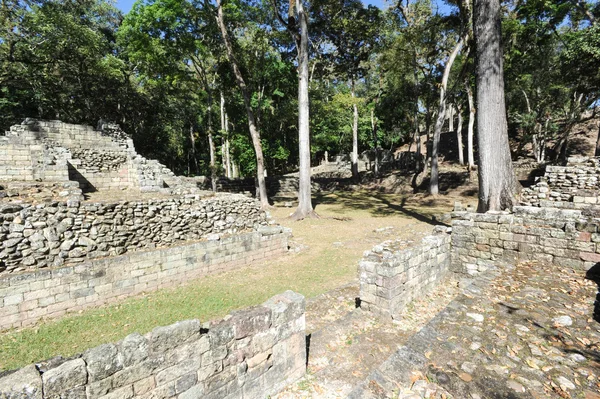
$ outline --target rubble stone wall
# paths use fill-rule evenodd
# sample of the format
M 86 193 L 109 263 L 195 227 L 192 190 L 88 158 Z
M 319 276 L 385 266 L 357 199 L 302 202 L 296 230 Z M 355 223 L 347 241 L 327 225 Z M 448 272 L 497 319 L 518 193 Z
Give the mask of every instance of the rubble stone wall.
M 366 252 L 359 264 L 360 292 L 361 308 L 393 317 L 399 314 L 405 307 L 409 303 L 417 297 L 426 294 L 432 290 L 442 281 L 449 271 L 450 261 L 450 245 L 451 239 L 444 226 L 437 226 L 434 231 L 434 235 L 425 237 L 420 245 L 406 249 L 395 249 L 396 241 L 387 241 Z
M 550 165 L 546 166 L 545 174 L 536 184 L 531 187 L 523 189 L 521 195 L 521 201 L 523 205 L 544 206 L 548 206 L 549 202 L 558 202 L 552 206 L 568 208 L 582 208 L 598 203 L 598 197 L 600 193 L 600 182 L 599 178 L 600 174 L 599 158 L 575 157 L 570 157 L 566 166 L 556 166 Z
M 203 324 L 198 320 L 186 320 L 164 327 L 158 327 L 144 335 L 134 333 L 118 342 L 98 346 L 67 360 L 58 358 L 38 365 L 30 365 L 0 379 L 0 397 L 40 399 L 71 398 L 106 399 L 122 398 L 235 399 L 252 399 L 270 397 L 305 374 L 306 355 L 305 332 L 305 298 L 291 290 L 270 299 L 262 305 L 233 313 L 222 321 Z
M 600 261 L 600 219 L 584 216 L 583 210 L 573 210 L 524 206 L 518 206 L 513 209 L 513 213 L 502 212 L 481 214 L 465 212 L 452 212 L 452 271 L 474 275 L 484 270 L 489 262 L 500 260 L 511 262 L 520 261 L 536 261 L 549 263 L 586 271 Z
M 0 275 L 0 329 L 29 326 L 43 318 L 52 318 L 59 317 L 67 313 L 99 305 L 142 293 L 189 281 L 191 279 L 219 272 L 232 270 L 245 265 L 282 255 L 287 252 L 287 241 L 290 233 L 278 226 L 269 227 L 265 226 L 254 232 L 229 236 L 216 240 L 203 241 L 174 247 L 134 253 L 127 255 L 91 260 L 75 265 L 17 273 Z
M 0 203 L 0 271 L 15 272 L 81 262 L 87 259 L 119 255 L 137 250 L 181 244 L 186 241 L 197 240 L 214 233 L 236 233 L 267 224 L 267 217 L 257 201 L 242 195 L 230 195 L 201 199 L 197 194 L 177 197 L 129 202 L 125 201 L 110 203 L 82 203 L 78 201 L 51 202 L 34 205 L 23 203 Z

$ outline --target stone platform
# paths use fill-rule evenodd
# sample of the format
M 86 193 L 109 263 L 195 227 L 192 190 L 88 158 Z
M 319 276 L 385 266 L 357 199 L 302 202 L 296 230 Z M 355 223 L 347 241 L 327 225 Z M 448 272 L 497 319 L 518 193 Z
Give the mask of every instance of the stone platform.
M 356 388 L 349 397 L 353 399 L 384 398 L 440 398 L 449 393 L 453 398 L 575 398 L 600 399 L 600 324 L 594 320 L 594 300 L 597 294 L 597 284 L 586 278 L 585 272 L 562 267 L 525 262 L 512 267 L 502 265 L 481 276 L 420 331 L 412 337 Z

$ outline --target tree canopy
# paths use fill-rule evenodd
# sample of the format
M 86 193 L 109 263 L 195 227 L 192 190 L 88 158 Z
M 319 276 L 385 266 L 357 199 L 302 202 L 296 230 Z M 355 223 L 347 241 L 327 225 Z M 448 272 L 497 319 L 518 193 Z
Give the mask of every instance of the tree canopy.
M 99 119 L 115 121 L 131 134 L 141 153 L 161 160 L 180 174 L 226 174 L 225 159 L 231 159 L 242 177 L 256 174 L 256 164 L 242 92 L 238 90 L 217 22 L 215 3 L 201 0 L 138 0 L 126 16 L 109 0 L 5 0 L 0 6 L 0 122 L 3 130 L 29 116 L 95 125 Z M 450 54 L 464 32 L 470 32 L 469 1 L 449 1 L 442 14 L 430 0 L 399 0 L 383 10 L 355 0 L 302 2 L 308 21 L 308 80 L 310 104 L 310 152 L 313 165 L 321 161 L 326 151 L 330 155 L 352 152 L 354 132 L 358 152 L 375 149 L 393 149 L 406 143 L 413 152 L 424 142 L 431 143 L 439 109 L 441 80 Z M 528 0 L 501 4 L 502 42 L 508 122 L 512 156 L 527 156 L 543 161 L 565 158 L 570 152 L 574 125 L 591 116 L 600 99 L 600 7 L 597 2 L 578 0 Z M 297 17 L 287 4 L 266 0 L 222 0 L 222 5 L 235 56 L 247 84 L 250 103 L 261 137 L 265 166 L 269 174 L 288 173 L 298 168 L 298 61 L 294 39 L 282 24 Z M 443 97 L 447 103 L 444 131 L 456 129 L 456 109 L 469 118 L 468 92 L 475 89 L 472 36 L 463 44 L 451 68 Z

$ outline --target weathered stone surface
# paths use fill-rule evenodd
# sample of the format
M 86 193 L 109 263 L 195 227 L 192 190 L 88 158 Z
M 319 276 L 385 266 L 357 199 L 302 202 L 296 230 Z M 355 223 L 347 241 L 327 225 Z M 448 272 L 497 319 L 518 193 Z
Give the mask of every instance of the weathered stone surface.
M 44 391 L 44 399 L 59 399 L 65 396 L 65 393 L 75 388 L 84 386 L 87 382 L 87 374 L 86 365 L 82 358 L 68 361 L 55 368 L 46 371 L 42 376 Z
M 128 335 L 126 338 L 124 338 L 121 344 L 121 351 L 123 358 L 123 363 L 125 367 L 129 367 L 139 363 L 144 360 L 148 357 L 149 347 L 148 343 L 145 337 L 144 337 L 138 333 Z
M 150 341 L 150 347 L 153 352 L 162 352 L 174 348 L 179 345 L 188 341 L 199 338 L 201 323 L 195 319 L 178 322 L 172 325 L 163 327 L 158 327 L 152 330 Z
M 0 397 L 8 399 L 42 399 L 43 397 L 42 380 L 39 373 L 33 364 L 19 370 L 7 376 L 0 378 Z
M 87 368 L 90 382 L 101 380 L 110 376 L 123 368 L 123 356 L 118 352 L 117 347 L 113 344 L 105 344 L 86 351 L 83 355 Z

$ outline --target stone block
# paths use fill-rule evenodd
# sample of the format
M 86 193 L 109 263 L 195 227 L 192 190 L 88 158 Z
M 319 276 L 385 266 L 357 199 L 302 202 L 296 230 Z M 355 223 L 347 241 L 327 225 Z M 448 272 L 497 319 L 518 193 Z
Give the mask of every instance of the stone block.
M 92 382 L 107 378 L 123 368 L 123 357 L 114 344 L 105 344 L 94 348 L 90 349 L 83 354 L 83 358 L 86 362 L 90 382 Z
M 48 370 L 42 375 L 42 379 L 44 388 L 44 399 L 60 399 L 65 396 L 65 393 L 77 387 L 83 387 L 87 382 L 87 374 L 86 365 L 82 358 L 68 361 L 55 368 Z
M 30 365 L 4 377 L 0 377 L 0 397 L 8 399 L 43 399 L 42 380 L 40 374 L 34 365 Z
M 158 327 L 152 330 L 150 341 L 150 347 L 152 352 L 156 353 L 160 353 L 173 348 L 185 342 L 199 338 L 200 328 L 201 326 L 199 320 L 194 319 L 192 320 L 181 321 L 169 326 L 162 327 Z

